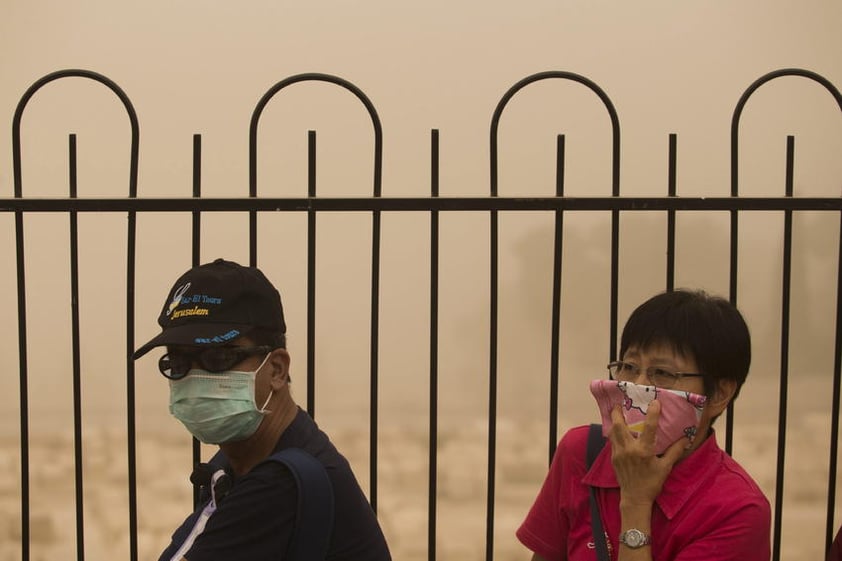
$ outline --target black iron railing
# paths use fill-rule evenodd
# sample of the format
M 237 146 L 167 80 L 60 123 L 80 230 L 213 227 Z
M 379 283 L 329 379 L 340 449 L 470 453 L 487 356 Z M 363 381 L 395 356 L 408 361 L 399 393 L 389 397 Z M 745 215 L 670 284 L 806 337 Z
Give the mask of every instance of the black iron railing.
M 684 211 L 725 211 L 730 215 L 730 299 L 737 303 L 739 216 L 758 210 L 784 213 L 779 421 L 773 543 L 774 560 L 780 557 L 787 419 L 790 288 L 792 272 L 792 216 L 798 211 L 817 211 L 842 216 L 842 199 L 834 197 L 795 197 L 793 187 L 795 138 L 786 139 L 786 194 L 782 197 L 741 197 L 738 182 L 740 116 L 747 101 L 758 88 L 780 76 L 796 76 L 818 82 L 834 97 L 842 113 L 842 94 L 824 77 L 801 69 L 784 69 L 764 75 L 749 87 L 736 105 L 731 126 L 731 197 L 678 197 L 676 186 L 677 135 L 670 135 L 667 174 L 668 191 L 665 197 L 625 197 L 620 191 L 620 125 L 614 106 L 603 90 L 585 77 L 567 72 L 547 72 L 529 76 L 511 87 L 498 104 L 491 120 L 489 197 L 442 197 L 439 188 L 439 132 L 431 131 L 430 197 L 382 197 L 382 129 L 375 107 L 360 89 L 343 79 L 323 74 L 300 74 L 277 83 L 262 96 L 253 113 L 249 130 L 249 197 L 209 198 L 202 196 L 202 137 L 193 137 L 193 192 L 190 198 L 138 198 L 139 122 L 128 96 L 110 79 L 91 71 L 69 70 L 52 73 L 34 83 L 19 101 L 13 123 L 14 198 L 0 199 L 0 212 L 14 213 L 17 263 L 17 288 L 20 383 L 21 548 L 24 561 L 30 558 L 29 368 L 27 358 L 27 297 L 24 222 L 28 213 L 59 213 L 69 215 L 72 306 L 72 333 L 77 559 L 84 559 L 83 460 L 81 410 L 77 217 L 79 213 L 125 213 L 128 219 L 125 352 L 128 479 L 129 559 L 137 560 L 137 486 L 135 366 L 129 357 L 137 346 L 135 334 L 136 219 L 139 212 L 192 212 L 192 262 L 198 264 L 202 215 L 218 212 L 243 212 L 249 215 L 249 263 L 257 265 L 258 219 L 262 213 L 307 213 L 307 411 L 316 413 L 316 248 L 317 216 L 322 213 L 355 212 L 371 215 L 370 404 L 370 500 L 376 511 L 378 502 L 379 323 L 381 212 L 428 212 L 430 221 L 429 400 L 428 559 L 436 559 L 437 532 L 439 347 L 440 213 L 483 212 L 489 215 L 490 266 L 486 555 L 489 561 L 494 558 L 495 488 L 497 458 L 499 234 L 497 213 L 541 211 L 554 214 L 553 280 L 548 425 L 548 458 L 552 456 L 557 440 L 559 368 L 562 299 L 564 218 L 569 212 L 610 212 L 610 295 L 607 357 L 616 358 L 618 321 L 620 215 L 628 212 L 657 211 L 667 214 L 665 289 L 674 288 L 676 213 Z M 257 185 L 257 132 L 263 109 L 286 86 L 305 81 L 328 82 L 352 92 L 369 112 L 374 130 L 373 191 L 371 197 L 343 198 L 318 196 L 316 176 L 316 133 L 310 131 L 307 197 L 259 197 Z M 540 80 L 570 80 L 588 87 L 602 101 L 610 118 L 612 132 L 611 197 L 565 197 L 565 136 L 557 136 L 555 196 L 542 197 L 502 197 L 498 195 L 498 124 L 508 102 L 523 88 Z M 28 101 L 40 88 L 55 80 L 74 77 L 94 80 L 110 88 L 125 106 L 131 130 L 129 184 L 126 198 L 77 198 L 76 135 L 69 137 L 69 198 L 33 198 L 24 196 L 21 157 L 21 123 Z M 835 347 L 827 503 L 826 545 L 833 538 L 839 432 L 840 364 L 842 354 L 842 272 L 837 272 Z M 726 450 L 731 451 L 736 414 L 731 407 L 726 424 Z M 840 219 L 839 262 L 842 267 L 842 223 Z M 200 448 L 194 440 L 194 462 L 199 460 Z

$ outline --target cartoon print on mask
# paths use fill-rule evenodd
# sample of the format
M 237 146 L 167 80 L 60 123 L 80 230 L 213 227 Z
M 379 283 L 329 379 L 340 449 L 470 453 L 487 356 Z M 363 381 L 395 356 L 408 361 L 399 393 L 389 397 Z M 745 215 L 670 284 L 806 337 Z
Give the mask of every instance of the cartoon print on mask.
M 597 401 L 603 421 L 603 433 L 606 437 L 612 425 L 611 412 L 616 405 L 621 406 L 627 427 L 634 435 L 642 434 L 649 405 L 653 400 L 658 399 L 661 405 L 661 412 L 656 434 L 656 453 L 661 453 L 672 443 L 683 437 L 688 437 L 691 441 L 696 437 L 698 423 L 707 400 L 706 396 L 685 391 L 660 389 L 653 386 L 639 385 L 629 382 L 606 380 L 593 380 L 590 386 L 591 391 Z
M 643 430 L 643 425 L 649 404 L 654 400 L 658 398 L 659 390 L 653 386 L 645 386 L 618 382 L 618 387 L 624 395 L 623 404 L 623 408 L 628 412 L 636 411 L 639 414 L 631 416 L 627 413 L 625 415 L 627 419 L 636 418 L 638 422 L 633 422 L 628 425 L 630 430 L 636 433 L 641 433 Z

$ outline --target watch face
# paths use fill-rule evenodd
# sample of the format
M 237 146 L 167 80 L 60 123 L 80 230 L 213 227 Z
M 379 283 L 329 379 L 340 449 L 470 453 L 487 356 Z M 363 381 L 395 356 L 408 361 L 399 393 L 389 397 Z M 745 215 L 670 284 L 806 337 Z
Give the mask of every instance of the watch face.
M 642 541 L 643 541 L 643 537 L 639 531 L 633 530 L 627 533 L 626 540 L 628 544 L 633 547 L 639 546 Z
M 647 537 L 644 533 L 639 530 L 635 529 L 630 529 L 623 533 L 621 537 L 621 541 L 627 545 L 632 548 L 637 548 L 648 543 Z

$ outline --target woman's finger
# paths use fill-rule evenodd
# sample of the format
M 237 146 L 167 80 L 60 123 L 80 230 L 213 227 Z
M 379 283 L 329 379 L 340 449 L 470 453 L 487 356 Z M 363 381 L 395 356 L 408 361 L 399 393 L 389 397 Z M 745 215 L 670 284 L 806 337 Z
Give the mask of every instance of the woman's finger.
M 612 424 L 611 430 L 609 432 L 609 439 L 615 447 L 618 445 L 625 443 L 630 436 L 630 432 L 626 424 L 621 405 L 615 405 L 611 412 Z
M 661 403 L 656 399 L 649 403 L 644 421 L 643 430 L 641 436 L 641 442 L 651 449 L 655 449 L 657 429 L 660 416 Z

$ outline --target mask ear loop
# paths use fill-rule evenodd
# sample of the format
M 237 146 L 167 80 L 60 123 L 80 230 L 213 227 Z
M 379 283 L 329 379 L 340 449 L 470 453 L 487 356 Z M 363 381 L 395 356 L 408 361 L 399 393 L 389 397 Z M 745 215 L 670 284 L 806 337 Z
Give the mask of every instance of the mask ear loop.
M 258 412 L 265 415 L 266 414 L 271 413 L 271 410 L 266 409 L 267 406 L 272 396 L 273 396 L 274 390 L 270 388 L 270 392 L 265 401 L 262 407 L 258 409 Z M 255 376 L 255 380 L 257 374 L 267 362 L 271 353 L 270 351 L 258 367 L 254 372 Z
M 270 389 L 270 393 L 267 397 L 263 405 L 258 411 L 263 414 L 271 413 L 271 410 L 266 409 L 267 406 L 270 400 L 273 395 L 274 391 Z

